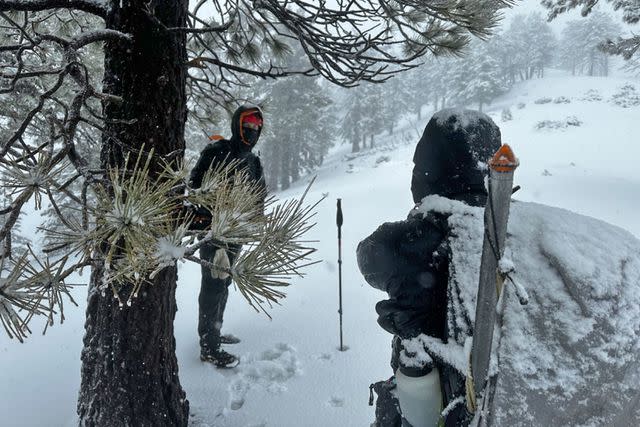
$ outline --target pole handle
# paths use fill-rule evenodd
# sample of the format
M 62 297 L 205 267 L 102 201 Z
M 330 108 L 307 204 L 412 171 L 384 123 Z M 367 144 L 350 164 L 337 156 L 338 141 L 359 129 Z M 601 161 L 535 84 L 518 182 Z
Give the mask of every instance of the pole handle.
M 339 198 L 338 197 L 337 202 L 336 222 L 338 228 L 338 232 L 340 236 L 340 230 L 343 224 L 343 216 L 341 204 L 341 199 Z

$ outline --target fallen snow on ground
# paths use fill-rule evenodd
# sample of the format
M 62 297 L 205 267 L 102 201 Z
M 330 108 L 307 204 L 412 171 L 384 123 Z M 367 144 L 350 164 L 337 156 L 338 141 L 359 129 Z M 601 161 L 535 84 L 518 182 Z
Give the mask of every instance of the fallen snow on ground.
M 200 361 L 197 334 L 197 297 L 200 281 L 199 265 L 179 264 L 178 305 L 175 328 L 181 382 L 190 401 L 192 426 L 265 427 L 367 426 L 373 418 L 374 410 L 367 405 L 370 383 L 391 376 L 389 361 L 391 336 L 377 326 L 374 304 L 385 296 L 366 285 L 356 266 L 355 253 L 356 244 L 383 222 L 404 219 L 412 207 L 410 185 L 413 151 L 430 113 L 419 123 L 411 116 L 393 136 L 379 135 L 380 147 L 352 156 L 345 145 L 334 150 L 320 170 L 308 200 L 313 201 L 327 193 L 328 197 L 318 208 L 317 225 L 309 237 L 317 241 L 317 257 L 323 261 L 307 270 L 307 277 L 294 280 L 283 303 L 270 310 L 272 321 L 251 309 L 237 292 L 231 291 L 223 330 L 243 339 L 240 344 L 224 346 L 242 359 L 236 369 L 219 370 Z M 640 236 L 637 214 L 640 209 L 640 171 L 637 165 L 640 149 L 636 136 L 640 106 L 621 107 L 610 101 L 629 82 L 640 89 L 640 82 L 627 79 L 554 77 L 522 83 L 487 109 L 502 130 L 503 141 L 510 144 L 521 161 L 514 183 L 522 186 L 515 198 L 556 206 L 610 222 Z M 75 426 L 75 402 L 80 379 L 80 354 L 84 319 L 85 287 L 75 291 L 80 308 L 66 308 L 67 322 L 50 329 L 43 338 L 34 323 L 34 335 L 23 346 L 0 335 L 0 409 L 2 426 Z M 337 233 L 335 222 L 335 200 L 341 197 L 344 214 L 343 239 L 343 328 L 346 351 L 339 351 Z M 546 120 L 564 120 L 571 115 L 579 119 L 582 125 L 556 129 L 536 130 L 536 123 Z M 300 195 L 309 180 L 305 179 L 279 196 L 283 198 Z M 570 102 L 535 104 L 535 99 L 566 97 Z M 509 107 L 514 119 L 502 122 L 500 112 Z M 26 218 L 24 229 L 31 229 L 35 219 Z

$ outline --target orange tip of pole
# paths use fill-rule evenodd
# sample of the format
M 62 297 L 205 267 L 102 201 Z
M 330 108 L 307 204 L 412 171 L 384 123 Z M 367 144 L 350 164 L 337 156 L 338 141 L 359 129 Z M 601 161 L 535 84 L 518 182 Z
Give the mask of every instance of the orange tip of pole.
M 209 140 L 214 141 L 216 141 L 224 139 L 224 137 L 220 135 L 211 135 L 210 137 L 209 135 Z
M 519 163 L 512 150 L 508 144 L 503 144 L 499 149 L 489 161 L 489 167 L 493 170 L 499 172 L 512 172 L 518 167 Z

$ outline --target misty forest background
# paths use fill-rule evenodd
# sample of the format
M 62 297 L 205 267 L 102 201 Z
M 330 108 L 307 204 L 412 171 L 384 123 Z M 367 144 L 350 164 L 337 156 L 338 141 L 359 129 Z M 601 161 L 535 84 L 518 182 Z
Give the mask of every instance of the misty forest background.
M 141 21 L 122 19 L 122 33 L 103 26 L 98 17 L 119 18 L 104 11 L 98 1 L 79 1 L 90 13 L 67 10 L 27 12 L 25 3 L 14 0 L 0 0 L 0 34 L 9 34 L 0 45 L 0 116 L 1 166 L 0 254 L 24 253 L 9 265 L 9 257 L 0 256 L 0 270 L 10 275 L 0 278 L 0 292 L 18 282 L 16 270 L 27 269 L 39 287 L 34 300 L 60 305 L 59 315 L 62 319 L 62 296 L 52 291 L 61 275 L 57 264 L 29 264 L 28 258 L 40 251 L 64 264 L 70 255 L 59 241 L 70 242 L 83 256 L 91 252 L 68 229 L 90 238 L 88 225 L 104 226 L 99 208 L 109 206 L 110 195 L 89 190 L 108 167 L 123 165 L 124 154 L 154 149 L 156 157 L 173 162 L 186 142 L 185 158 L 190 168 L 213 135 L 230 136 L 230 115 L 240 103 L 258 104 L 264 111 L 265 125 L 256 151 L 261 155 L 270 194 L 284 190 L 321 167 L 331 149 L 340 145 L 355 159 L 380 147 L 416 142 L 433 111 L 451 106 L 497 111 L 502 121 L 512 120 L 510 108 L 523 108 L 524 104 L 491 104 L 520 82 L 543 78 L 553 68 L 574 76 L 606 76 L 623 68 L 625 73 L 640 74 L 640 37 L 633 35 L 626 46 L 627 25 L 640 21 L 640 7 L 618 0 L 609 2 L 616 13 L 599 10 L 549 25 L 547 16 L 565 13 L 564 2 L 544 0 L 549 11 L 518 14 L 498 26 L 498 10 L 511 2 L 502 2 L 476 23 L 478 28 L 449 29 L 437 37 L 425 30 L 426 45 L 409 38 L 396 53 L 403 58 L 375 65 L 361 58 L 336 77 L 297 43 L 285 44 L 282 39 L 294 38 L 280 22 L 263 29 L 250 13 L 245 14 L 250 30 L 242 34 L 243 23 L 234 24 L 232 10 L 227 25 L 193 18 L 194 29 L 156 23 L 139 3 L 128 5 L 146 16 Z M 178 381 L 173 328 L 176 276 L 172 267 L 157 279 L 165 285 L 147 288 L 162 295 L 140 299 L 143 309 L 122 310 L 110 297 L 93 292 L 95 314 L 88 309 L 87 324 L 83 355 L 83 375 L 78 412 L 83 425 L 100 425 L 100 419 L 122 409 L 122 419 L 160 419 L 165 413 L 175 417 L 174 425 L 187 425 L 188 405 Z M 21 234 L 22 205 L 31 213 L 44 210 L 45 231 L 33 245 Z M 160 49 L 140 49 L 141 59 L 129 63 L 129 42 L 155 33 L 138 28 L 142 21 L 170 36 L 141 45 Z M 34 314 L 28 310 L 24 321 L 1 305 L 0 320 L 13 319 L 18 340 L 30 333 L 27 324 Z M 162 366 L 154 369 L 140 356 L 152 353 L 127 344 L 127 338 L 165 353 L 152 361 Z M 621 89 L 620 102 L 640 104 L 640 93 L 630 84 Z M 93 283 L 100 281 L 103 258 L 72 267 L 94 267 Z M 570 102 L 559 93 L 552 98 L 535 99 L 535 103 Z M 81 206 L 97 206 L 94 224 Z M 41 283 L 34 269 L 41 269 L 54 279 Z M 544 121 L 539 126 L 576 125 L 571 117 L 567 123 Z M 156 162 L 140 176 L 156 174 L 161 164 Z M 115 349 L 104 364 L 100 355 L 113 344 Z M 115 393 L 94 396 L 95 385 Z M 353 59 L 353 46 L 337 55 Z M 103 248 L 104 236 L 97 233 L 95 248 Z M 130 257 L 139 266 L 153 257 Z M 607 54 L 605 40 L 619 40 Z M 155 333 L 146 336 L 138 330 L 142 324 Z M 109 363 L 128 369 L 108 371 Z M 163 204 L 145 198 L 153 209 Z M 167 402 L 148 401 L 164 394 Z M 53 324 L 54 309 L 49 312 L 47 325 Z M 155 328 L 150 321 L 157 318 L 164 323 Z M 161 385 L 163 391 L 149 389 L 148 384 Z M 158 191 L 159 199 L 166 203 L 166 192 Z M 159 376 L 158 381 L 146 377 L 150 371 Z M 187 31 L 192 37 L 172 37 Z M 163 2 L 174 13 L 174 3 Z M 132 386 L 121 393 L 122 383 Z M 26 5 L 40 8 L 41 1 Z M 413 14 L 402 17 L 410 24 Z M 55 8 L 59 0 L 47 0 Z M 121 228 L 134 227 L 129 220 Z M 168 15 L 178 21 L 185 16 Z M 91 200 L 102 194 L 105 200 Z
M 257 148 L 262 157 L 269 190 L 284 190 L 301 177 L 321 165 L 328 150 L 338 144 L 350 144 L 352 154 L 396 141 L 384 141 L 396 128 L 403 119 L 413 120 L 412 131 L 403 137 L 416 141 L 432 111 L 450 107 L 464 107 L 484 110 L 499 96 L 509 91 L 516 82 L 544 77 L 548 68 L 564 69 L 575 76 L 606 76 L 620 67 L 620 59 L 603 52 L 599 47 L 605 39 L 614 39 L 622 34 L 622 28 L 610 14 L 595 10 L 587 17 L 566 22 L 558 36 L 540 11 L 515 15 L 505 30 L 485 41 L 476 39 L 459 55 L 425 59 L 424 64 L 392 77 L 382 84 L 366 82 L 351 88 L 342 88 L 322 80 L 299 76 L 276 80 L 257 80 L 235 96 L 257 102 L 265 111 L 265 129 Z M 220 110 L 194 114 L 190 124 L 189 155 L 196 156 L 207 141 L 206 132 L 229 134 L 228 114 Z M 302 64 L 304 54 L 300 50 L 289 57 L 293 65 Z M 621 66 L 632 73 L 639 69 L 633 58 Z M 212 128 L 196 118 L 217 119 Z M 501 113 L 503 119 L 508 120 L 511 112 L 507 109 Z
M 382 84 L 366 82 L 349 88 L 333 85 L 320 77 L 294 76 L 277 79 L 250 77 L 241 85 L 236 85 L 228 98 L 258 104 L 264 111 L 266 124 L 260 141 L 256 149 L 262 157 L 268 186 L 271 191 L 288 189 L 291 184 L 320 166 L 330 148 L 340 144 L 349 144 L 353 153 L 373 148 L 394 132 L 402 118 L 415 119 L 415 131 L 419 133 L 427 119 L 428 112 L 447 107 L 467 107 L 482 110 L 520 81 L 541 78 L 549 68 L 563 69 L 576 76 L 606 76 L 620 66 L 620 60 L 602 51 L 600 47 L 604 40 L 616 38 L 624 33 L 617 19 L 607 13 L 596 10 L 586 17 L 567 21 L 560 31 L 554 31 L 541 12 L 514 15 L 504 30 L 486 40 L 474 39 L 465 50 L 454 56 L 426 57 L 421 65 L 390 78 Z M 186 135 L 186 158 L 193 163 L 212 135 L 230 136 L 230 114 L 236 105 L 222 103 L 207 95 L 207 83 L 203 74 L 203 81 L 192 89 Z M 15 122 L 0 126 L 0 132 L 13 128 L 31 106 L 23 97 L 37 94 L 39 89 L 18 81 L 18 87 L 2 99 L 0 108 L 8 113 L 2 119 Z M 79 127 L 78 145 L 89 160 L 98 163 L 100 138 L 96 127 Z M 283 66 L 300 69 L 309 68 L 303 50 L 292 51 L 289 46 L 269 46 Z M 83 61 L 91 67 L 89 75 L 100 76 L 103 59 L 100 48 L 89 44 L 83 51 Z M 62 20 L 42 21 L 49 31 L 64 35 L 72 25 Z M 261 46 L 249 44 L 238 61 L 253 60 L 261 55 Z M 639 70 L 637 57 L 623 63 L 623 67 L 634 74 Z M 502 112 L 503 120 L 511 117 L 508 109 Z M 416 139 L 415 133 L 406 134 L 406 139 Z M 61 195 L 61 206 L 66 203 Z

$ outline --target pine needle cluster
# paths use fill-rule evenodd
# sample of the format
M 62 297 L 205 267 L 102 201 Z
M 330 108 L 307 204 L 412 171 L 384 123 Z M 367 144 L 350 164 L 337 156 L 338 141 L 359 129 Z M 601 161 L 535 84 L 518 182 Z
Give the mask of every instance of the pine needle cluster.
M 179 262 L 191 261 L 231 276 L 237 288 L 253 308 L 268 314 L 265 308 L 285 297 L 284 289 L 292 278 L 303 276 L 303 268 L 313 263 L 311 256 L 315 250 L 303 236 L 313 225 L 314 205 L 304 205 L 307 192 L 300 198 L 279 202 L 273 197 L 265 198 L 264 190 L 235 162 L 207 171 L 199 189 L 189 188 L 187 167 L 166 164 L 159 173 L 151 173 L 151 163 L 159 158 L 152 152 L 125 161 L 123 166 L 109 169 L 108 179 L 97 181 L 90 188 L 95 202 L 77 206 L 77 214 L 61 218 L 62 228 L 46 229 L 48 244 L 41 255 L 30 249 L 16 259 L 9 257 L 0 259 L 0 320 L 8 335 L 23 340 L 29 333 L 28 323 L 36 316 L 46 315 L 48 326 L 57 314 L 63 320 L 64 296 L 71 300 L 69 278 L 71 274 L 87 266 L 97 266 L 103 273 L 96 289 L 104 294 L 110 292 L 123 305 L 131 305 L 146 285 L 166 268 L 175 266 Z M 220 267 L 198 257 L 196 252 L 205 244 L 224 249 L 242 245 L 243 249 L 232 268 Z M 16 190 L 35 192 L 32 176 L 25 173 L 13 173 L 3 179 Z M 192 227 L 195 213 L 210 212 L 211 222 L 205 227 Z M 57 179 L 51 170 L 50 182 Z

